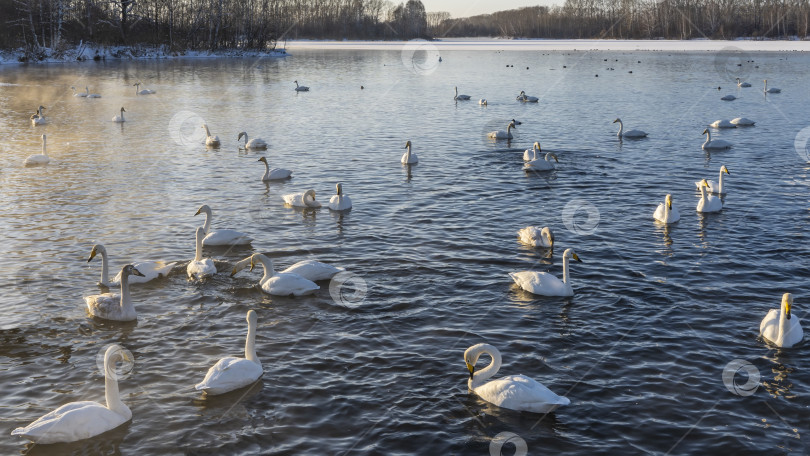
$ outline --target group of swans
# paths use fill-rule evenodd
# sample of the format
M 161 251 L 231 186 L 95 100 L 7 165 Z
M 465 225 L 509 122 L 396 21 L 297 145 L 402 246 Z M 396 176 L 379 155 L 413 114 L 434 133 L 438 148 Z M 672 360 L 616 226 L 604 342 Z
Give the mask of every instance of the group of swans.
M 526 95 L 525 91 L 521 91 L 519 95 L 515 98 L 519 101 L 524 102 L 539 102 L 539 98 L 538 97 L 530 96 Z
M 41 135 L 42 144 L 41 153 L 39 154 L 33 154 L 27 157 L 24 161 L 24 166 L 32 166 L 45 165 L 49 163 L 50 159 L 47 154 L 46 147 L 46 134 Z
M 534 142 L 532 150 L 524 150 L 524 170 L 547 171 L 555 169 L 554 163 L 558 163 L 559 163 L 558 157 L 554 154 L 550 152 L 546 153 L 542 159 L 538 157 L 537 153 L 541 150 L 539 142 Z M 551 160 L 552 158 L 554 162 L 553 164 Z M 532 156 L 529 156 L 530 152 Z
M 87 85 L 85 88 L 85 93 L 77 92 L 75 87 L 71 85 L 70 89 L 71 88 L 74 97 L 89 98 L 101 98 L 101 95 L 97 94 L 92 94 L 89 92 L 89 88 Z
M 46 108 L 40 105 L 35 113 L 30 116 L 31 121 L 34 126 L 43 125 L 47 122 L 44 116 L 43 112 Z
M 708 180 L 704 179 L 694 182 L 701 196 L 697 204 L 696 210 L 703 213 L 720 211 L 723 207 L 721 199 L 713 194 L 726 195 L 726 190 L 724 184 L 724 174 L 731 174 L 726 166 L 722 165 L 720 168 L 718 181 Z M 678 222 L 680 218 L 677 208 L 672 205 L 672 196 L 667 194 L 664 202 L 659 204 L 653 215 L 654 219 L 665 224 L 670 224 Z
M 167 276 L 177 263 L 175 262 L 167 263 L 163 261 L 135 261 L 130 263 L 140 273 L 129 279 L 129 283 L 145 283 L 158 278 Z M 100 279 L 98 283 L 99 286 L 108 287 L 120 284 L 123 272 L 120 273 L 111 280 L 109 278 L 109 260 L 107 251 L 104 245 L 97 244 L 92 247 L 90 255 L 87 261 L 88 263 L 93 260 L 96 256 L 101 256 L 102 267 Z
M 775 88 L 767 88 L 767 79 L 763 79 L 764 84 L 763 93 L 781 93 L 781 89 Z M 751 84 L 747 82 L 743 82 L 740 78 L 736 78 L 738 88 L 739 87 L 751 87 Z M 728 101 L 737 98 L 730 95 L 728 97 L 732 97 Z M 724 97 L 721 99 L 726 100 L 726 97 Z
M 281 195 L 285 205 L 296 207 L 315 209 L 321 207 L 321 203 L 316 200 L 316 194 L 314 189 L 310 189 L 304 192 Z M 336 183 L 336 194 L 331 197 L 327 206 L 330 210 L 337 211 L 342 211 L 352 209 L 352 203 L 350 197 L 343 194 L 341 183 Z

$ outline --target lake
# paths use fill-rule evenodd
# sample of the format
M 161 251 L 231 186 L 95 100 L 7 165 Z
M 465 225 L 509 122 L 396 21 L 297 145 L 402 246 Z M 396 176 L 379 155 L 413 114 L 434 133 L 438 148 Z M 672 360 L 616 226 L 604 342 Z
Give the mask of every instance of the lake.
M 810 56 L 802 52 L 700 52 L 440 50 L 420 43 L 376 49 L 294 49 L 287 58 L 201 59 L 91 62 L 0 67 L 0 123 L 6 139 L 0 145 L 0 228 L 4 232 L 0 330 L 0 376 L 3 385 L 0 454 L 472 454 L 541 454 L 728 454 L 806 453 L 810 353 L 802 346 L 779 350 L 758 339 L 760 321 L 787 291 L 795 296 L 794 315 L 807 316 L 810 267 L 808 180 L 807 142 Z M 135 364 L 119 383 L 123 400 L 134 413 L 131 423 L 96 438 L 66 445 L 33 445 L 9 432 L 72 400 L 104 401 L 104 383 L 97 357 L 112 342 L 131 350 Z M 499 376 L 525 374 L 572 402 L 547 416 L 492 407 L 468 391 L 463 350 L 482 341 L 496 346 L 504 357 Z M 180 262 L 169 277 L 131 287 L 138 323 L 118 323 L 90 318 L 82 297 L 99 293 L 100 260 L 86 260 L 96 242 L 107 246 L 114 276 L 125 263 L 143 258 Z M 235 263 L 255 252 L 267 253 L 280 270 L 300 260 L 317 259 L 356 274 L 346 290 L 325 281 L 313 297 L 271 297 L 257 288 L 261 268 L 229 276 Z M 245 313 L 258 312 L 257 352 L 265 374 L 254 387 L 205 401 L 193 387 L 220 357 L 244 355 Z M 205 249 L 220 273 L 202 282 L 188 281 L 184 266 L 194 255 L 194 231 L 204 218 L 193 214 L 204 203 L 213 209 L 213 227 L 239 229 L 254 239 L 250 248 Z M 508 273 L 523 270 L 546 271 L 561 277 L 562 251 L 572 247 L 583 261 L 571 265 L 572 298 L 539 297 L 516 288 Z M 325 204 L 339 181 L 355 205 L 348 213 L 285 207 L 280 195 L 313 189 Z M 727 165 L 725 207 L 720 213 L 698 214 L 695 180 L 717 178 L 720 165 Z M 702 131 L 712 121 L 737 117 L 755 119 L 755 127 L 712 131 L 712 138 L 733 142 L 731 150 L 704 152 Z M 555 235 L 554 255 L 518 244 L 516 231 L 528 225 L 551 226 Z M 554 172 L 524 172 L 522 154 L 535 141 L 560 159 Z M 682 217 L 675 226 L 657 224 L 651 214 L 669 192 Z M 263 183 L 262 155 L 274 166 L 294 170 L 289 181 Z M 47 134 L 50 165 L 23 168 L 24 158 L 40 150 L 40 135 Z M 505 128 L 512 118 L 521 122 L 511 142 L 488 140 L 486 132 Z M 268 140 L 268 151 L 239 150 L 237 133 Z M 616 117 L 628 128 L 646 130 L 646 139 L 618 141 Z M 732 392 L 748 381 L 737 359 L 761 376 L 753 391 Z M 399 163 L 409 139 L 420 163 L 408 168 Z M 219 149 L 205 148 L 202 123 L 223 141 Z M 33 127 L 27 117 L 42 104 L 49 124 Z M 72 97 L 70 86 L 101 94 L 99 100 Z M 133 84 L 140 81 L 157 94 L 137 97 Z M 520 103 L 515 98 L 522 89 L 540 103 Z M 454 86 L 473 100 L 454 103 Z M 783 93 L 763 94 L 762 79 Z M 125 106 L 125 124 L 109 121 Z M 295 93 L 295 80 L 312 90 Z M 754 87 L 737 88 L 738 75 Z

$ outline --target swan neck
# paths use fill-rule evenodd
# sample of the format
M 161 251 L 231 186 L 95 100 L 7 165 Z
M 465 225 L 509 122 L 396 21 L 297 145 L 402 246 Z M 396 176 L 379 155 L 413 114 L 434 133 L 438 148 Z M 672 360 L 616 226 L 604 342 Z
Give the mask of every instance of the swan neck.
M 784 343 L 784 338 L 788 333 L 790 328 L 789 321 L 786 317 L 786 309 L 783 303 L 780 307 L 779 319 L 777 333 L 777 337 L 775 343 L 780 346 Z
M 567 255 L 563 255 L 563 282 L 568 285 L 569 283 L 569 259 Z
M 497 373 L 501 367 L 502 361 L 500 353 L 492 351 L 486 348 L 482 349 L 482 354 L 488 354 L 492 359 L 489 365 L 483 369 L 474 373 L 473 378 L 469 380 L 469 386 L 471 390 L 483 384 Z
M 206 136 L 209 137 L 211 136 L 210 133 L 209 129 L 207 125 L 204 125 L 205 130 L 206 132 Z
M 706 143 L 707 143 L 711 142 L 711 132 L 707 130 L 706 133 L 707 134 L 707 138 Z
M 264 275 L 260 281 L 260 285 L 264 283 L 275 275 L 275 273 L 272 260 L 264 255 L 262 254 L 256 254 L 255 258 L 260 261 L 264 269 Z
M 106 286 L 110 283 L 109 280 L 109 273 L 108 275 L 109 267 L 107 253 L 105 249 L 100 249 L 102 268 L 100 283 Z
M 211 223 L 212 213 L 210 209 L 204 211 L 205 215 L 205 219 L 203 227 L 203 234 L 205 235 L 209 234 L 210 227 Z
M 121 401 L 119 391 L 118 382 L 115 376 L 115 367 L 114 363 L 105 358 L 104 366 L 105 370 L 105 396 L 108 409 L 121 415 L 131 417 L 131 412 L 127 406 Z
M 130 290 L 128 280 L 128 274 L 124 274 L 122 271 L 120 283 L 121 293 L 120 305 L 121 309 L 124 314 L 134 314 L 134 308 L 130 296 Z
M 620 129 L 617 135 L 618 136 L 622 136 L 623 130 L 623 122 L 621 121 L 619 121 L 620 127 Z
M 42 155 L 46 155 L 47 157 L 46 148 L 46 140 L 47 139 L 43 138 L 42 143 Z
M 202 249 L 203 251 L 203 234 L 198 231 L 195 237 L 196 238 L 195 255 L 194 261 L 198 262 L 202 260 L 203 254 Z
M 247 335 L 246 339 L 245 350 L 245 358 L 250 361 L 258 363 L 260 362 L 257 357 L 255 350 L 255 343 L 256 329 L 255 325 L 251 322 L 249 322 Z
M 723 189 L 724 173 L 722 169 L 722 167 L 719 174 L 718 185 L 718 191 L 719 193 L 723 193 L 722 191 Z
M 264 163 L 266 169 L 265 176 L 265 177 L 269 177 L 270 175 L 270 169 L 269 164 L 266 160 L 262 163 Z

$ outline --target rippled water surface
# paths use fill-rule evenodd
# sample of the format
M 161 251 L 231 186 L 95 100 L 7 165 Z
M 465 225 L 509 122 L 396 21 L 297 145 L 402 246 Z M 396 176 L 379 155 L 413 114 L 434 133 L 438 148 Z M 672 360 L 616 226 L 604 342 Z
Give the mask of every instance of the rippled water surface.
M 283 59 L 220 59 L 66 64 L 0 67 L 0 229 L 3 233 L 0 293 L 0 377 L 3 387 L 0 454 L 67 454 L 490 454 L 494 436 L 510 431 L 526 442 L 529 454 L 707 454 L 807 453 L 808 348 L 774 349 L 758 338 L 759 322 L 787 290 L 795 294 L 794 314 L 803 318 L 810 304 L 808 228 L 808 165 L 793 148 L 797 133 L 810 125 L 809 56 L 802 54 L 741 54 L 728 58 L 711 53 L 446 51 L 442 63 L 404 60 L 400 49 L 368 51 L 299 50 Z M 135 355 L 135 368 L 119 387 L 134 416 L 129 424 L 103 436 L 71 445 L 33 446 L 8 434 L 69 400 L 103 400 L 103 382 L 96 356 L 108 343 L 120 343 Z M 526 374 L 572 402 L 547 416 L 497 409 L 467 392 L 463 350 L 478 342 L 492 343 L 504 354 L 500 375 Z M 308 257 L 344 267 L 366 282 L 366 296 L 344 290 L 345 306 L 335 302 L 326 281 L 314 297 L 272 298 L 257 289 L 258 271 L 229 275 L 234 262 L 254 252 L 268 253 L 280 269 Z M 83 296 L 98 293 L 99 261 L 85 262 L 94 243 L 105 243 L 115 272 L 132 259 L 161 259 L 182 262 L 168 278 L 132 288 L 138 323 L 122 324 L 93 320 L 86 312 Z M 243 352 L 247 309 L 258 312 L 257 352 L 266 373 L 255 387 L 207 401 L 192 388 L 218 358 Z M 202 203 L 213 207 L 215 228 L 237 228 L 254 238 L 252 249 L 206 249 L 221 273 L 201 284 L 186 280 L 185 264 L 194 254 L 194 229 L 204 221 L 194 214 Z M 571 247 L 584 262 L 571 265 L 574 298 L 535 297 L 514 287 L 508 273 L 528 269 L 560 274 L 562 250 Z M 339 181 L 355 203 L 352 212 L 302 211 L 283 206 L 281 194 L 313 188 L 325 203 Z M 716 177 L 723 163 L 731 172 L 722 213 L 697 215 L 694 180 Z M 736 358 L 750 362 L 761 375 L 761 386 L 751 396 L 733 395 L 721 379 L 725 367 Z M 713 132 L 735 147 L 709 154 L 701 150 L 701 131 L 712 121 L 742 116 L 758 121 L 755 127 Z M 550 225 L 557 236 L 554 256 L 519 245 L 515 231 L 527 225 Z M 560 158 L 555 172 L 522 172 L 522 152 L 536 141 Z M 655 223 L 651 213 L 669 192 L 683 218 L 669 229 Z M 264 184 L 259 156 L 295 172 L 288 182 Z M 267 152 L 239 151 L 235 136 L 244 130 L 271 143 Z M 42 168 L 23 168 L 23 158 L 38 151 L 45 132 L 52 163 Z M 504 128 L 511 118 L 522 121 L 511 144 L 486 140 L 486 131 Z M 618 142 L 613 118 L 649 133 L 647 140 Z M 221 149 L 206 149 L 201 138 L 203 120 L 223 140 Z M 405 141 L 411 140 L 420 163 L 408 170 L 399 163 Z M 28 117 L 42 103 L 50 124 L 31 127 Z M 95 100 L 71 97 L 71 84 L 104 95 Z M 136 98 L 132 84 L 140 80 L 157 94 Z M 536 105 L 514 101 L 520 89 L 541 99 Z M 765 96 L 760 85 L 765 77 L 783 93 Z M 729 77 L 740 74 L 755 87 L 739 90 Z M 127 109 L 125 125 L 109 122 L 122 106 Z M 454 85 L 474 101 L 453 103 Z M 312 91 L 294 93 L 294 79 Z M 740 97 L 731 103 L 719 99 L 728 93 Z

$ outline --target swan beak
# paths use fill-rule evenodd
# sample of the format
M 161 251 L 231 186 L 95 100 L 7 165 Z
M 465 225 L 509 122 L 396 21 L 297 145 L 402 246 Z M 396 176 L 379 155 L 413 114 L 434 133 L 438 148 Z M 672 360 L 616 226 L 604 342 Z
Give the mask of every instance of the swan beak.
M 730 171 L 726 168 L 724 168 L 724 172 L 729 175 L 730 175 Z
M 668 199 L 667 202 L 667 208 L 670 210 L 672 210 L 672 205 L 671 200 Z
M 132 269 L 132 274 L 137 276 L 144 277 L 144 274 L 143 274 L 135 268 Z
M 97 253 L 96 249 L 93 249 L 91 252 L 90 256 L 87 261 L 88 263 L 92 260 L 93 260 Z
M 237 267 L 234 267 L 230 275 L 232 277 L 236 275 L 238 271 L 237 272 Z
M 251 271 L 251 273 L 254 268 L 255 263 L 254 262 L 252 256 L 251 258 L 250 267 L 249 271 Z
M 785 303 L 785 307 L 786 319 L 790 320 L 791 318 L 791 305 L 790 301 L 788 301 Z
M 582 263 L 582 261 L 575 252 L 574 254 L 573 252 L 572 257 L 573 259 L 578 262 Z
M 559 164 L 558 158 L 557 156 L 552 154 L 552 156 L 557 164 L 558 162 Z
M 473 379 L 475 367 L 468 362 L 466 362 L 467 367 L 469 371 L 470 377 L 470 379 Z
M 198 210 L 194 215 L 195 215 L 195 216 L 200 214 L 201 213 L 199 209 Z

